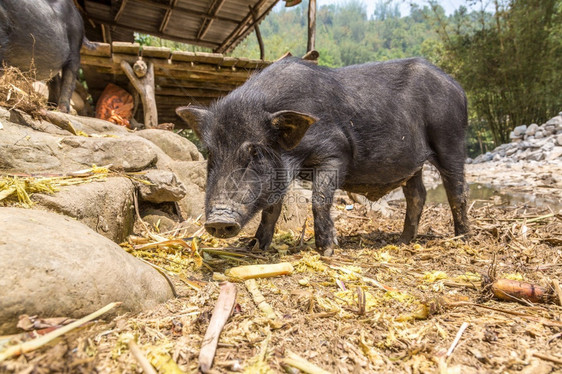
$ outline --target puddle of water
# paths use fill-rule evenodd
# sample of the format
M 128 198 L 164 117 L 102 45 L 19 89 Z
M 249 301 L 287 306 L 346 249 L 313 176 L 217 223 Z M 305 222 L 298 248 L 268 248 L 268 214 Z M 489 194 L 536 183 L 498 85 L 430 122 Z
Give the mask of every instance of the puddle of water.
M 491 202 L 497 205 L 528 205 L 536 207 L 549 207 L 555 211 L 562 209 L 562 202 L 556 200 L 543 197 L 538 197 L 529 193 L 511 193 L 502 192 L 497 188 L 484 184 L 475 183 L 469 185 L 469 200 L 477 200 L 475 206 L 482 205 L 486 202 Z M 440 203 L 446 204 L 448 203 L 444 187 L 441 183 L 436 189 L 427 190 L 427 202 Z

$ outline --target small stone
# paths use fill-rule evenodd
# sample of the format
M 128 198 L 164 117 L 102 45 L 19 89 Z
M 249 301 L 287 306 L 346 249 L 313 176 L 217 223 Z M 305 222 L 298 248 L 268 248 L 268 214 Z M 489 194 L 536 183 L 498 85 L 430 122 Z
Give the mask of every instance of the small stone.
M 152 169 L 146 172 L 144 177 L 150 184 L 139 183 L 140 187 L 139 189 L 140 195 L 143 200 L 155 203 L 170 202 L 175 202 L 181 200 L 186 194 L 186 187 L 177 179 L 175 174 L 169 171 Z
M 511 130 L 509 137 L 511 137 L 509 138 L 513 140 L 516 139 L 522 139 L 522 136 L 521 135 L 517 135 L 512 131 Z
M 550 161 L 562 158 L 562 146 L 555 146 L 548 154 L 546 157 L 546 160 Z
M 496 154 L 494 155 L 492 160 L 495 161 L 500 161 L 502 157 L 501 156 L 500 154 Z
M 527 129 L 525 133 L 526 135 L 527 136 L 533 136 L 535 134 L 539 127 L 536 123 L 532 123 Z
M 518 149 L 515 147 L 512 148 L 506 151 L 506 156 L 510 156 L 516 153 Z
M 546 125 L 556 125 L 554 126 L 562 125 L 562 116 L 560 115 L 557 116 L 552 118 L 546 122 Z
M 522 126 L 515 127 L 513 131 L 515 136 L 520 136 L 524 134 L 527 128 L 527 126 L 525 125 L 520 125 Z
M 556 143 L 558 146 L 562 146 L 562 134 L 558 134 L 560 135 L 557 135 L 556 139 Z
M 535 133 L 535 138 L 538 139 L 544 138 L 545 135 L 543 130 L 540 130 Z
M 536 151 L 531 153 L 530 153 L 524 158 L 527 160 L 535 161 L 539 161 L 543 159 L 545 156 L 546 155 L 542 152 L 540 151 Z

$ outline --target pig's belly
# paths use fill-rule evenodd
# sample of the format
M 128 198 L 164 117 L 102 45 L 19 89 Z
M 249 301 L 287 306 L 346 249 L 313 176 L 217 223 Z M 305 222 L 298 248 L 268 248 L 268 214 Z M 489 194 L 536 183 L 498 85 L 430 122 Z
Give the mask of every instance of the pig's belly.
M 363 195 L 372 201 L 376 201 L 385 195 L 398 187 L 403 186 L 407 181 L 407 179 L 401 181 L 385 184 L 357 184 L 343 183 L 342 189 L 346 191 Z
M 371 168 L 369 171 L 365 170 L 350 170 L 345 179 L 341 187 L 343 190 L 363 195 L 372 201 L 376 201 L 388 193 L 397 188 L 405 185 L 409 179 L 422 169 L 423 164 L 407 167 L 396 165 L 394 169 L 386 168 L 382 165 L 377 168 Z M 373 174 L 372 170 L 378 171 Z

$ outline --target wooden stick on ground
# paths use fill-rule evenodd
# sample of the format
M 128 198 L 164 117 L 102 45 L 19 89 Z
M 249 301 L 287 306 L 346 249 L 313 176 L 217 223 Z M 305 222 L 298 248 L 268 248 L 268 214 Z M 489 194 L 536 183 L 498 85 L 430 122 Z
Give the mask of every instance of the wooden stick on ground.
M 85 323 L 97 318 L 120 304 L 119 302 L 113 302 L 100 309 L 99 310 L 84 317 L 58 329 L 44 335 L 40 337 L 16 346 L 12 346 L 0 353 L 0 362 L 1 362 L 9 358 L 35 350 L 39 348 L 60 336 L 80 326 Z
M 331 373 L 327 371 L 310 362 L 291 351 L 287 351 L 286 356 L 283 360 L 284 364 L 294 367 L 306 373 L 313 374 L 327 374 Z
M 134 341 L 132 338 L 128 343 L 129 348 L 134 357 L 137 361 L 145 374 L 157 374 L 156 370 L 154 369 L 146 357 Z
M 245 281 L 246 287 L 251 295 L 256 305 L 269 320 L 269 322 L 272 328 L 277 329 L 281 327 L 284 324 L 278 320 L 278 318 L 270 304 L 268 304 L 263 295 L 260 291 L 255 279 L 250 279 Z
M 446 358 L 447 357 L 451 356 L 454 350 L 458 344 L 462 335 L 466 329 L 469 325 L 469 323 L 465 322 L 463 322 L 454 340 L 446 354 Z
M 218 343 L 219 336 L 234 308 L 235 304 L 237 290 L 235 285 L 229 282 L 224 282 L 221 286 L 220 293 L 217 302 L 213 311 L 211 319 L 203 340 L 199 358 L 199 368 L 201 372 L 206 373 L 211 369 Z

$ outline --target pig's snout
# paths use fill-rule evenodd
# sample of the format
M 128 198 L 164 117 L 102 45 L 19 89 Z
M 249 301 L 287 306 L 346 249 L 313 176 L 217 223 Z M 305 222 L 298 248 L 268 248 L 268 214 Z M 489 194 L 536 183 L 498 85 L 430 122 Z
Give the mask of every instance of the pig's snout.
M 205 228 L 208 233 L 216 237 L 223 238 L 228 238 L 236 236 L 240 232 L 241 228 L 240 224 L 236 222 L 236 221 L 231 212 L 224 211 L 220 210 L 221 211 L 216 211 L 208 217 L 207 221 L 205 224 Z
M 208 222 L 205 224 L 205 228 L 208 233 L 216 237 L 223 238 L 228 238 L 236 236 L 239 232 L 241 228 L 239 224 L 235 222 Z

